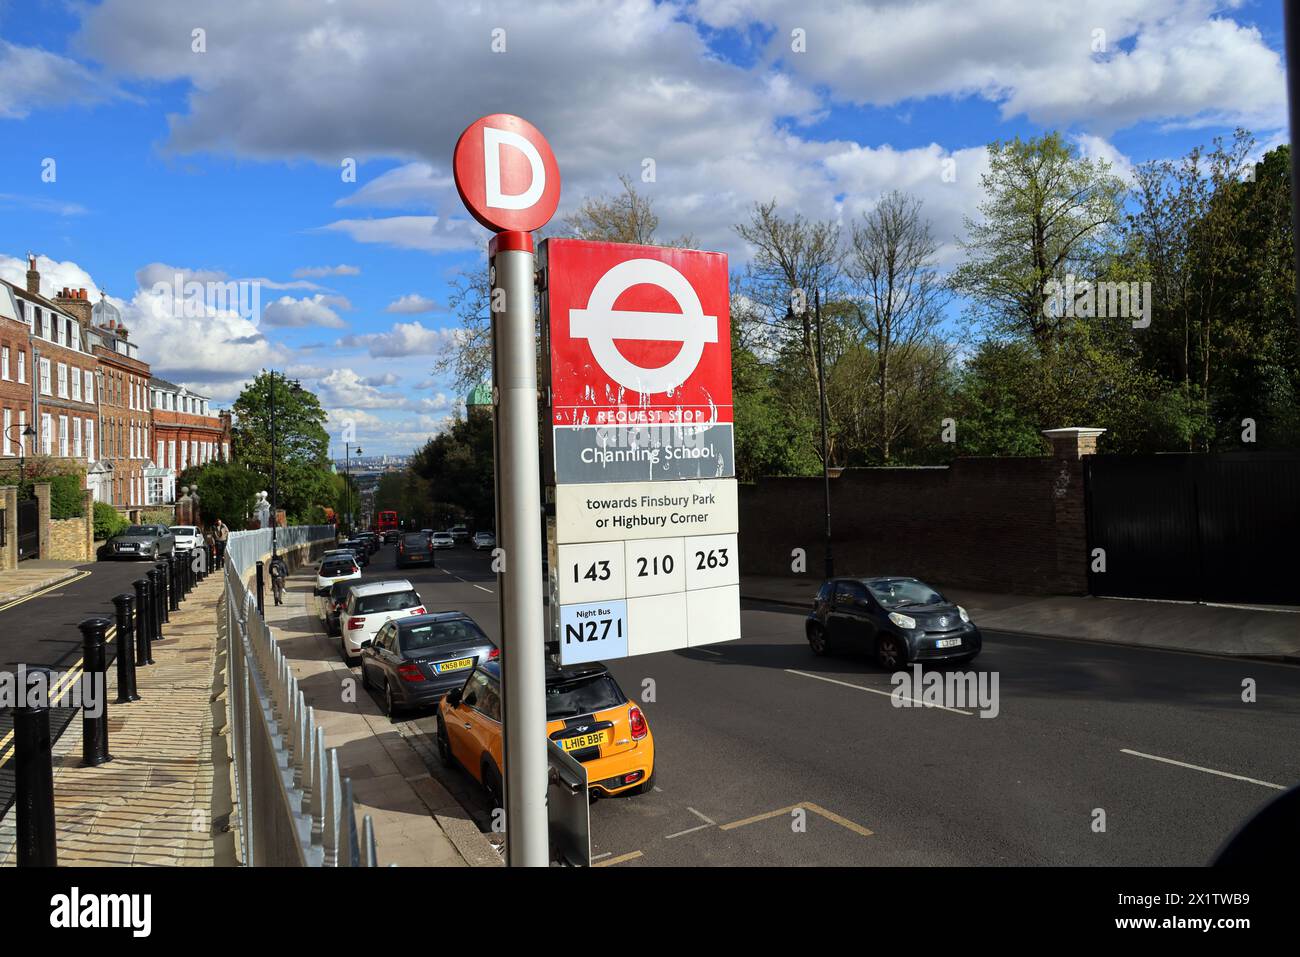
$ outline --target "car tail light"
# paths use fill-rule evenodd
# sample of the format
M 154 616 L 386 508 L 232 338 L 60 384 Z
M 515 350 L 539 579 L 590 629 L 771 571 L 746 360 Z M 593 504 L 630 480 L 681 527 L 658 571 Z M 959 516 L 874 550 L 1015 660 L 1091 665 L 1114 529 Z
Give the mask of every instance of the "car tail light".
M 425 614 L 425 607 L 421 606 L 414 609 L 412 609 L 410 613 L 413 615 L 420 615 Z
M 426 680 L 418 665 L 411 663 L 407 663 L 399 666 L 398 671 L 399 676 L 404 680 L 410 682 L 418 682 Z
M 629 716 L 631 735 L 634 740 L 638 740 L 645 737 L 648 733 L 648 726 L 643 714 L 639 708 L 632 706 L 629 711 Z
M 488 654 L 488 660 L 497 660 L 500 656 L 500 652 L 499 648 L 493 647 Z
M 642 771 L 638 770 L 625 774 L 622 779 L 623 785 L 631 784 L 641 779 L 643 775 Z
M 361 628 L 365 620 L 364 616 L 362 617 L 352 617 L 347 621 L 347 628 L 350 630 Z

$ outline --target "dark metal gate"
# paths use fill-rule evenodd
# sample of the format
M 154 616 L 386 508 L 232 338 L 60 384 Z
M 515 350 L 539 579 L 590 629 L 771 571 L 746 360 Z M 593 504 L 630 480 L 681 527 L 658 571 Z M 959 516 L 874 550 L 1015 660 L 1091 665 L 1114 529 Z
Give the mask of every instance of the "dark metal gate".
M 1207 601 L 1300 604 L 1300 569 L 1294 557 L 1300 538 L 1300 452 L 1232 452 L 1228 453 L 1131 456 L 1092 456 L 1085 459 L 1090 590 L 1097 595 Z M 1104 549 L 1105 572 L 1095 570 L 1095 549 Z
M 39 558 L 39 502 L 35 499 L 27 499 L 18 501 L 18 559 Z

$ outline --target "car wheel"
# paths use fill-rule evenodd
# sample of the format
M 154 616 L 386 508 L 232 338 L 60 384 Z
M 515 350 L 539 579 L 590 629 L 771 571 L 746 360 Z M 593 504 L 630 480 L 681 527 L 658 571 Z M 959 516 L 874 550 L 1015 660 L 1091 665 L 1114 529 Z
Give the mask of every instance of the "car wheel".
M 825 656 L 829 654 L 830 647 L 828 637 L 823 626 L 819 624 L 815 624 L 808 627 L 807 636 L 810 648 L 815 656 Z
M 454 763 L 447 735 L 446 726 L 440 714 L 436 720 L 436 727 L 435 740 L 438 753 L 440 759 L 445 765 L 450 766 Z
M 351 654 L 347 644 L 346 640 L 341 637 L 340 640 L 340 647 L 341 655 L 346 665 L 351 666 L 357 661 Z
M 905 666 L 907 657 L 906 647 L 902 639 L 890 634 L 880 635 L 877 641 L 877 659 L 881 667 L 890 671 L 895 671 Z
M 360 665 L 362 687 L 366 690 L 370 690 L 371 686 L 366 668 L 363 659 Z
M 654 783 L 654 773 L 652 768 L 650 775 L 647 778 L 634 788 L 630 789 L 628 793 L 634 795 L 643 795 L 648 793 L 653 789 Z
M 384 694 L 385 712 L 392 720 L 396 720 L 399 709 L 392 692 L 391 684 L 385 679 L 384 688 Z

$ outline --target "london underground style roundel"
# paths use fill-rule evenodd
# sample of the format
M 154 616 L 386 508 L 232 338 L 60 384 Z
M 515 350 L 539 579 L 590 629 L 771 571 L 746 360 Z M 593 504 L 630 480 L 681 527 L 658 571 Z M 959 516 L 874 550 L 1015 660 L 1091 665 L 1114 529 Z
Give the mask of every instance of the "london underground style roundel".
M 454 151 L 453 168 L 457 189 L 466 207 L 478 222 L 495 231 L 533 231 L 545 225 L 557 210 L 560 194 L 560 174 L 554 154 L 543 135 L 528 121 L 510 114 L 494 114 L 478 119 L 461 134 Z
M 547 300 L 552 422 L 554 426 L 711 424 L 732 423 L 732 398 L 728 277 L 726 254 L 673 248 L 552 239 L 543 244 Z

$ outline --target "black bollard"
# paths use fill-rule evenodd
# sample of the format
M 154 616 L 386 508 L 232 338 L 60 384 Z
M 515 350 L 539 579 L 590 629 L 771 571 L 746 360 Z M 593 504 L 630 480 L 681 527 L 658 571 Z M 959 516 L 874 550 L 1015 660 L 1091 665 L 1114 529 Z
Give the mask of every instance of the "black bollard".
M 161 625 L 170 622 L 170 593 L 169 568 L 167 562 L 159 562 L 154 566 L 159 576 L 155 586 L 159 594 L 160 626 L 157 636 L 158 640 L 163 637 Z
M 20 702 L 13 710 L 17 863 L 19 867 L 57 867 L 57 850 L 53 785 L 52 746 L 48 701 L 39 699 L 29 701 L 25 678 L 20 684 Z M 47 695 L 54 682 L 48 670 L 19 668 L 29 676 L 37 672 L 44 672 Z
M 261 560 L 256 563 L 256 603 L 259 614 L 264 617 L 264 564 Z
M 134 646 L 134 637 L 135 623 L 133 613 L 136 598 L 128 592 L 114 596 L 113 601 L 116 607 L 117 617 L 116 641 L 117 647 L 116 657 L 118 693 L 115 703 L 121 704 L 139 700 L 136 685 Z
M 93 617 L 83 620 L 78 626 L 83 636 L 83 679 L 92 691 L 98 682 L 98 690 L 102 693 L 106 687 L 106 632 L 111 623 L 109 619 L 102 617 Z M 99 716 L 91 716 L 83 696 L 83 755 L 82 766 L 91 767 L 103 764 L 111 760 L 108 747 L 108 704 L 106 695 L 102 695 Z
M 169 611 L 175 611 L 179 610 L 182 597 L 182 593 L 177 556 L 174 552 L 169 555 L 166 563 L 169 582 L 168 596 L 169 600 Z
M 183 557 L 184 569 L 187 585 L 187 594 L 193 591 L 198 586 L 197 573 L 195 568 L 196 552 L 192 551 L 187 551 Z
M 135 661 L 138 668 L 154 663 L 151 656 L 151 643 L 153 631 L 154 603 L 151 582 L 146 578 L 136 579 L 133 584 L 136 594 L 136 606 L 138 610 L 135 623 Z
M 160 572 L 156 567 L 145 573 L 150 585 L 151 608 L 152 614 L 152 626 L 150 634 L 150 642 L 156 642 L 162 640 L 163 636 L 162 627 L 164 620 L 163 585 Z

